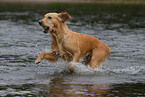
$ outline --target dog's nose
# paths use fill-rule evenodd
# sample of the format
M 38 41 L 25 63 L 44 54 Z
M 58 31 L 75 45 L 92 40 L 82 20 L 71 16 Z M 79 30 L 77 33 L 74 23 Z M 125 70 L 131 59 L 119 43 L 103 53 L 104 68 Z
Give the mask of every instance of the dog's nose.
M 40 20 L 38 21 L 39 25 L 42 25 L 42 20 Z

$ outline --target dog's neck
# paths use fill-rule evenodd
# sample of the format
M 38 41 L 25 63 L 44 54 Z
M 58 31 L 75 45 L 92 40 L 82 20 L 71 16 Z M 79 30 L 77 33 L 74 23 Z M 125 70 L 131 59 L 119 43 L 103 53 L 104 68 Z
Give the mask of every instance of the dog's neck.
M 63 24 L 59 25 L 58 24 L 58 29 L 55 29 L 53 33 L 52 31 L 52 49 L 54 49 L 58 51 L 63 54 L 65 54 L 65 53 L 62 48 L 62 45 L 61 45 L 65 39 L 66 38 L 69 36 L 70 31 L 68 27 L 64 22 Z
M 67 23 L 61 23 L 63 24 L 59 25 L 58 29 L 56 33 L 57 33 L 56 36 L 56 38 L 60 41 L 58 42 L 62 42 L 64 38 L 65 38 L 69 35 L 70 31 L 67 25 L 65 24 Z

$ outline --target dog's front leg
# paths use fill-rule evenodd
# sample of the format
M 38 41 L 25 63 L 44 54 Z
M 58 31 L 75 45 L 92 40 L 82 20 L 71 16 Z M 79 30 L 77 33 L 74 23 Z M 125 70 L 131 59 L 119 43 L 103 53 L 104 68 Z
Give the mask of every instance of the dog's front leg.
M 36 64 L 40 63 L 43 58 L 44 54 L 45 53 L 41 53 L 39 57 L 35 60 L 35 64 Z
M 75 53 L 73 58 L 72 62 L 80 62 L 80 53 Z
M 42 53 L 41 54 L 35 61 L 35 65 L 36 64 L 40 63 L 42 59 L 46 59 L 52 62 L 55 62 L 60 56 L 58 52 L 57 51 L 54 51 L 45 53 L 44 52 Z
M 80 57 L 81 59 L 80 53 L 75 53 L 73 57 L 73 58 L 72 62 L 80 62 Z M 70 63 L 69 64 L 69 70 L 70 72 L 74 72 L 75 70 L 73 66 L 72 67 L 72 63 Z

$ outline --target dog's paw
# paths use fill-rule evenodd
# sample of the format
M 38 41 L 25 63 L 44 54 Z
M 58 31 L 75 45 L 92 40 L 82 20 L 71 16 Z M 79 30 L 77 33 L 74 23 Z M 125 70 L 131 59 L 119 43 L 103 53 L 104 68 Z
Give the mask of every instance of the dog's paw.
M 70 67 L 68 68 L 70 73 L 73 73 L 75 71 L 74 67 Z
M 75 70 L 75 69 L 73 65 L 72 66 L 72 61 L 69 65 L 68 69 L 72 74 Z
M 36 59 L 35 62 L 35 64 L 37 64 L 41 62 L 41 60 Z

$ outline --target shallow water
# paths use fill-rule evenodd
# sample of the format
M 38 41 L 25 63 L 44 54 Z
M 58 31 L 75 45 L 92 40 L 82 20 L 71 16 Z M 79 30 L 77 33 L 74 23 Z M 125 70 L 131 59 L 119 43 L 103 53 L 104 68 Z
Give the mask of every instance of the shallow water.
M 145 9 L 145 5 L 126 5 L 94 4 L 61 4 L 57 3 L 45 4 L 32 4 L 12 3 L 14 4 L 6 3 L 0 3 L 0 70 L 0 96 L 53 96 L 70 97 L 81 96 L 86 97 L 95 96 L 104 97 L 109 96 L 113 97 L 116 96 L 123 97 L 127 96 L 132 97 L 141 96 L 141 97 L 145 96 L 145 13 L 143 9 Z M 49 34 L 43 34 L 42 29 L 37 22 L 46 12 L 69 12 L 72 18 L 66 22 L 71 30 L 76 31 L 80 33 L 85 33 L 96 37 L 106 44 L 111 48 L 112 52 L 109 59 L 107 63 L 100 68 L 94 71 L 90 70 L 90 68 L 86 67 L 82 64 L 75 64 L 77 72 L 73 74 L 69 74 L 67 71 L 67 64 L 69 63 L 59 60 L 55 63 L 51 63 L 44 60 L 38 65 L 34 64 L 35 59 L 38 57 L 41 52 L 45 52 L 50 51 L 51 38 Z

